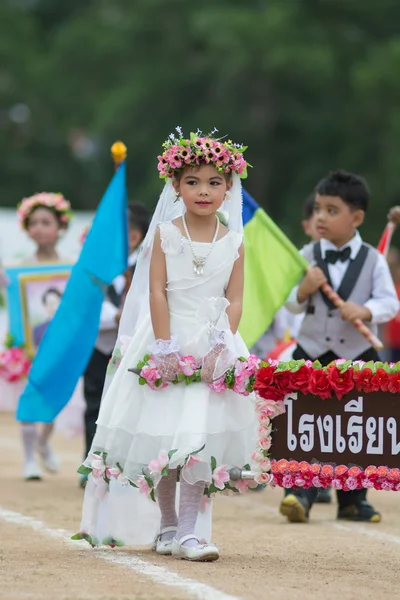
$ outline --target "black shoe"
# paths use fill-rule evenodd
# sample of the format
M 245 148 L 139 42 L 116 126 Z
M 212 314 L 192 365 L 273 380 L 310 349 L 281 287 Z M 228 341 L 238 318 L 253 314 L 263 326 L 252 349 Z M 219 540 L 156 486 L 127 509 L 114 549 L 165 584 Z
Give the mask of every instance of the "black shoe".
M 288 520 L 290 522 L 304 523 L 308 522 L 309 505 L 308 501 L 304 498 L 293 494 L 288 494 L 290 495 L 285 496 L 281 502 L 279 509 L 280 513 L 285 516 Z
M 337 518 L 340 519 L 358 522 L 362 521 L 365 522 L 379 523 L 381 520 L 381 514 L 375 510 L 371 504 L 370 504 L 365 500 L 343 507 L 339 507 L 338 512 Z
M 332 501 L 331 492 L 331 488 L 329 487 L 327 488 L 320 488 L 316 497 L 315 502 L 318 503 L 331 503 Z

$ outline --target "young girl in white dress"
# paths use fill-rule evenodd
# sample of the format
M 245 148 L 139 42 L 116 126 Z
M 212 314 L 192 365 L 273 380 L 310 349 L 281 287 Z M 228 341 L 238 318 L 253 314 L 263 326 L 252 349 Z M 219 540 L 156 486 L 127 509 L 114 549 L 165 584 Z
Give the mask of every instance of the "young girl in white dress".
M 35 244 L 36 248 L 34 255 L 21 262 L 27 265 L 35 263 L 64 262 L 57 250 L 61 232 L 67 230 L 71 216 L 71 207 L 69 202 L 62 194 L 42 192 L 23 199 L 18 207 L 17 213 L 20 226 Z M 37 480 L 42 478 L 42 470 L 37 459 L 37 455 L 45 469 L 52 473 L 58 472 L 59 462 L 53 451 L 50 441 L 54 428 L 54 423 L 44 423 L 39 429 L 36 423 L 21 422 L 24 463 L 23 475 L 25 480 Z M 57 418 L 57 427 L 68 435 L 83 432 L 83 420 L 84 402 L 80 383 L 68 405 Z M 11 409 L 15 410 L 19 395 L 14 393 L 14 402 Z M 18 385 L 15 391 L 22 393 L 23 387 Z M 12 382 L 4 385 L 13 386 Z
M 220 490 L 247 491 L 245 482 L 236 485 L 229 481 L 229 468 L 246 466 L 255 447 L 256 422 L 253 397 L 242 396 L 230 390 L 219 393 L 210 388 L 240 356 L 248 356 L 247 348 L 237 332 L 242 310 L 244 271 L 241 178 L 247 175 L 241 146 L 196 134 L 185 140 L 178 127 L 178 137 L 171 135 L 165 144 L 158 168 L 166 182 L 145 240 L 120 323 L 119 340 L 111 361 L 91 452 L 79 471 L 90 475 L 85 492 L 81 530 L 73 539 L 86 539 L 93 545 L 150 544 L 156 534 L 154 548 L 158 553 L 188 560 L 217 560 L 219 550 L 211 541 L 211 495 Z M 131 372 L 148 351 L 152 354 L 163 382 L 169 384 L 180 369 L 179 358 L 190 354 L 201 367 L 201 382 L 172 384 L 156 390 L 140 385 L 137 375 Z M 228 213 L 228 228 L 220 222 L 217 213 L 224 203 L 224 214 Z

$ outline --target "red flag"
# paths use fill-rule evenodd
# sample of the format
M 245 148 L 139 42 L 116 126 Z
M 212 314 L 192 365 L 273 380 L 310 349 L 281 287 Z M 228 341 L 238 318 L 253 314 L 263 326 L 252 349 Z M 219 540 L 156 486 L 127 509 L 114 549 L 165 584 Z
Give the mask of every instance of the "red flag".
M 382 253 L 386 258 L 387 256 L 390 245 L 393 232 L 395 228 L 395 224 L 391 222 L 389 222 L 386 227 L 378 244 L 377 249 L 380 253 Z

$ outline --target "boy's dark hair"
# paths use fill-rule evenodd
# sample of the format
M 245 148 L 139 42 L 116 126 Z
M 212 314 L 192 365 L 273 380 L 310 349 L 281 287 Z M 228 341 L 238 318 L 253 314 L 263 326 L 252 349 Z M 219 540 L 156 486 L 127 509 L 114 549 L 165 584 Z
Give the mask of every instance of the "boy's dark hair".
M 313 193 L 308 196 L 303 205 L 303 219 L 308 220 L 306 221 L 310 220 L 314 212 L 315 202 L 315 193 Z
M 61 300 L 62 294 L 57 288 L 52 287 L 50 288 L 49 288 L 43 293 L 42 298 L 42 303 L 45 304 L 47 299 L 47 296 L 51 294 L 53 294 L 57 295 Z
M 332 172 L 317 184 L 315 191 L 320 195 L 329 196 L 335 196 L 339 197 L 352 208 L 367 211 L 370 197 L 370 190 L 365 180 L 360 176 L 341 170 Z
M 146 208 L 141 204 L 132 202 L 128 204 L 128 225 L 129 229 L 137 229 L 141 232 L 143 240 L 147 233 L 149 227 L 150 221 L 150 217 L 148 212 Z

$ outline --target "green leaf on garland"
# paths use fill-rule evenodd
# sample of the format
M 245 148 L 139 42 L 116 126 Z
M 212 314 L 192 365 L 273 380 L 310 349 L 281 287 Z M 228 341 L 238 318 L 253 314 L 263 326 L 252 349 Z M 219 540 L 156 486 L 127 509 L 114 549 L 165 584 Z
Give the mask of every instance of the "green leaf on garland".
M 176 449 L 172 449 L 174 450 L 170 450 L 168 453 L 168 458 L 171 459 L 171 458 L 178 450 Z
M 154 502 L 156 502 L 155 494 L 155 490 L 153 488 L 149 496 L 153 501 Z
M 74 534 L 70 539 L 75 541 L 84 539 L 83 535 L 85 534 L 79 533 L 76 534 Z
M 215 470 L 217 466 L 217 462 L 214 456 L 212 456 L 211 459 L 211 468 L 213 472 Z
M 343 373 L 348 370 L 349 366 L 350 368 L 352 364 L 352 360 L 349 360 L 344 363 L 337 366 L 342 374 Z
M 121 473 L 123 473 L 123 469 L 119 462 L 116 462 L 116 465 L 118 469 L 119 469 Z
M 151 358 L 151 354 L 146 354 L 143 359 L 146 364 Z
M 164 477 L 168 476 L 169 470 L 168 464 L 161 472 L 161 476 L 165 476 Z
M 315 369 L 321 369 L 322 367 L 322 365 L 319 360 L 315 360 L 312 364 L 312 368 Z
M 88 475 L 92 472 L 92 468 L 88 467 L 83 464 L 78 468 L 77 473 L 83 475 Z
M 362 366 L 362 370 L 370 368 L 368 369 L 371 369 L 373 372 L 375 364 L 373 360 L 367 362 L 363 365 Z
M 138 370 L 139 369 L 142 369 L 145 365 L 146 364 L 142 361 L 139 361 L 137 365 Z

